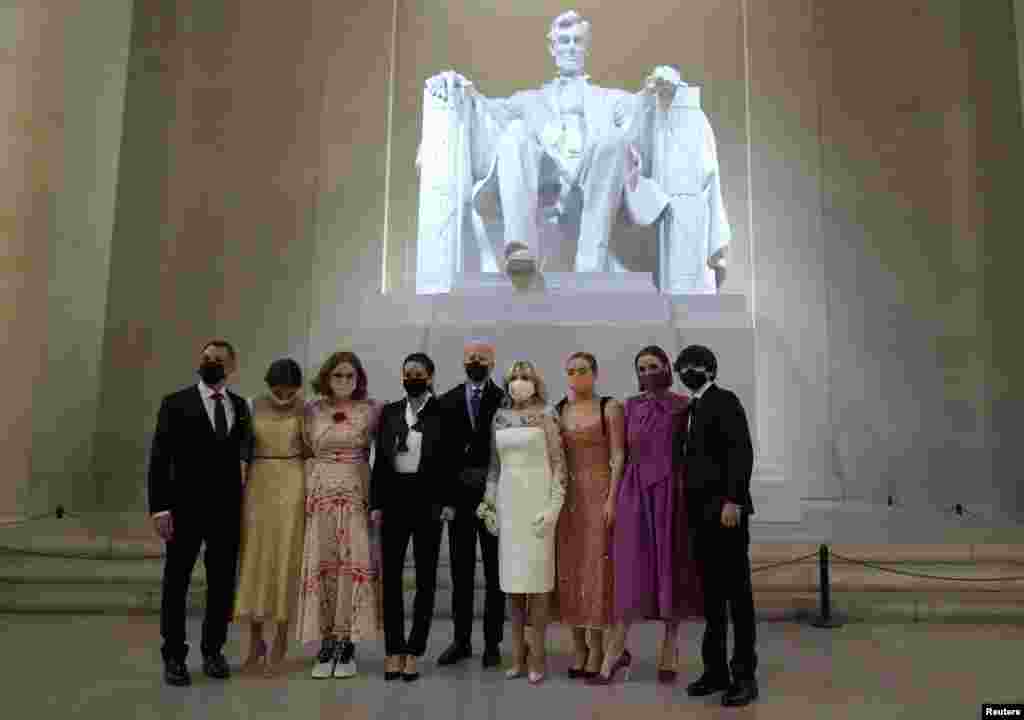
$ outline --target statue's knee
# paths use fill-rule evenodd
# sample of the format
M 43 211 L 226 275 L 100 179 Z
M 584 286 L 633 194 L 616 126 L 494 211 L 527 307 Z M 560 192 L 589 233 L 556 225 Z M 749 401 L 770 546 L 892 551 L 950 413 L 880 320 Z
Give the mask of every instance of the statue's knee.
M 606 160 L 625 161 L 629 144 L 621 137 L 610 138 L 602 139 L 597 145 L 595 152 L 596 157 Z

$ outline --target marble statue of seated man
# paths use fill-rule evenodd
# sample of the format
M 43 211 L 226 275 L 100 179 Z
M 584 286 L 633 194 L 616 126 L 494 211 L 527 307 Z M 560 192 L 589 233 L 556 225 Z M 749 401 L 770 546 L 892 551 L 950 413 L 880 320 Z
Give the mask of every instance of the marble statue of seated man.
M 471 82 L 454 72 L 441 73 L 427 79 L 427 88 L 433 96 L 447 101 L 453 92 L 458 94 L 470 131 L 474 199 L 482 192 L 497 190 L 503 219 L 506 271 L 534 271 L 540 251 L 539 228 L 545 213 L 559 212 L 576 187 L 582 192 L 582 210 L 574 270 L 578 272 L 610 272 L 609 238 L 620 207 L 631 160 L 630 148 L 644 128 L 645 109 L 654 108 L 656 91 L 650 81 L 638 94 L 593 85 L 584 71 L 590 37 L 590 23 L 572 10 L 555 17 L 549 30 L 549 49 L 557 68 L 557 77 L 538 89 L 521 91 L 501 100 L 480 95 Z M 557 199 L 546 208 L 540 207 L 540 199 L 549 187 L 557 188 Z

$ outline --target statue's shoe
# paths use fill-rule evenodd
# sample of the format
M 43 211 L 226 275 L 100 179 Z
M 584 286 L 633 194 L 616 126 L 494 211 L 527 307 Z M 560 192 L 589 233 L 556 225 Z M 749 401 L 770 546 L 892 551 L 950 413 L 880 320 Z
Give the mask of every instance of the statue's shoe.
M 537 266 L 536 259 L 530 254 L 528 250 L 518 250 L 509 254 L 506 261 L 506 272 L 510 274 L 523 274 L 535 272 Z

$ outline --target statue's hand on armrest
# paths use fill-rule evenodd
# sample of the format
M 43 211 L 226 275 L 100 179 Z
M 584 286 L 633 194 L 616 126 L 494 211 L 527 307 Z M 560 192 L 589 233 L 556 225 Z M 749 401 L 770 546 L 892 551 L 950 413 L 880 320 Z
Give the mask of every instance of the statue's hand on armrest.
M 725 281 L 727 272 L 726 268 L 727 262 L 726 258 L 728 247 L 726 246 L 717 251 L 708 258 L 708 266 L 714 271 L 716 283 L 716 289 L 720 291 Z
M 669 104 L 674 97 L 677 87 L 684 85 L 679 72 L 673 67 L 666 65 L 660 65 L 655 68 L 646 79 L 643 94 L 657 95 L 663 103 Z

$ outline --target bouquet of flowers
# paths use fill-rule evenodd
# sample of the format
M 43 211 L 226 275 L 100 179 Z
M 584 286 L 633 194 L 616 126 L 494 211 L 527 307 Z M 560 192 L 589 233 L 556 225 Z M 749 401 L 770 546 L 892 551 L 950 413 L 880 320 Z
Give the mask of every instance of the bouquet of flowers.
M 497 536 L 499 531 L 497 511 L 493 502 L 485 498 L 479 505 L 476 511 L 477 517 L 484 521 L 485 526 L 492 535 Z

